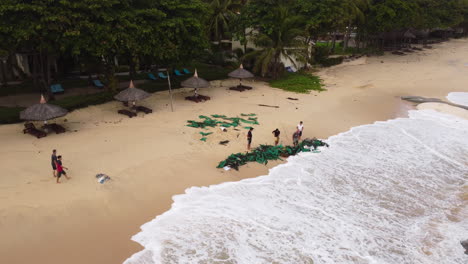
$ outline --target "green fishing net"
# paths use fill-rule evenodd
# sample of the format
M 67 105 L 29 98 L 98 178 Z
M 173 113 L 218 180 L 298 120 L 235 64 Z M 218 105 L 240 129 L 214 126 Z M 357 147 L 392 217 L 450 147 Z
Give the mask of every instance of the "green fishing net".
M 281 157 L 287 157 L 293 155 L 295 155 L 300 152 L 305 152 L 316 151 L 317 147 L 322 146 L 328 146 L 328 144 L 320 140 L 313 138 L 315 139 L 306 139 L 298 144 L 297 146 L 283 146 L 261 145 L 250 152 L 246 153 L 242 153 L 232 154 L 225 160 L 220 162 L 217 168 L 222 168 L 228 166 L 233 169 L 238 170 L 240 166 L 244 165 L 249 162 L 257 162 L 261 164 L 267 164 L 269 160 L 281 160 Z

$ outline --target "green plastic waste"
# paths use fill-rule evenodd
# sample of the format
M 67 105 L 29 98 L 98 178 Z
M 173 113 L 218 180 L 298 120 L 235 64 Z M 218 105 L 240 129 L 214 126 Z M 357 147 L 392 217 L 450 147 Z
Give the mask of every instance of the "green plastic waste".
M 222 168 L 228 166 L 233 169 L 238 170 L 240 166 L 244 165 L 248 162 L 257 162 L 261 164 L 267 164 L 269 160 L 281 160 L 281 157 L 286 157 L 297 154 L 301 152 L 311 152 L 316 153 L 320 152 L 315 149 L 320 146 L 329 146 L 328 144 L 320 140 L 313 138 L 315 139 L 306 139 L 300 143 L 296 146 L 283 146 L 261 145 L 250 152 L 246 153 L 242 153 L 232 154 L 225 160 L 220 162 L 217 168 Z M 313 147 L 313 150 L 310 148 Z
M 203 137 L 204 135 L 204 137 L 209 135 L 214 133 L 212 132 L 205 133 L 203 132 L 199 132 Z
M 203 137 L 199 140 L 205 142 L 206 142 L 207 138 L 205 137 Z

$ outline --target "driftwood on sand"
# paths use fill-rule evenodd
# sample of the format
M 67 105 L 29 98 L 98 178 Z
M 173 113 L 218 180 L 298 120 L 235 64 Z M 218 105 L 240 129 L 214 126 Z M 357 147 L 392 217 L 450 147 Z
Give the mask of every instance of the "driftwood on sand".
M 275 108 L 279 108 L 279 106 L 275 106 L 262 104 L 258 104 L 258 106 L 268 107 Z

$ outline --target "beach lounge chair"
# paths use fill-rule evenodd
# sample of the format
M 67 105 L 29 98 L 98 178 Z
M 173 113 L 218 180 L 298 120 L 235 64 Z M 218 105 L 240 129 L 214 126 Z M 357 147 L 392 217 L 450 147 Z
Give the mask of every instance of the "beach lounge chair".
M 46 137 L 47 135 L 46 133 L 40 130 L 36 129 L 36 127 L 31 123 L 27 123 L 23 126 L 25 126 L 25 129 L 23 129 L 23 133 L 25 134 L 27 133 L 38 138 Z
M 50 88 L 52 93 L 54 94 L 63 93 L 65 92 L 62 86 L 60 85 L 62 84 L 53 84 L 55 85 L 51 85 Z
M 185 68 L 184 67 L 183 72 L 186 74 L 191 74 L 191 72 Z
M 93 80 L 93 85 L 98 88 L 103 88 L 105 87 L 103 83 L 99 80 L 97 79 L 98 80 Z
M 159 71 L 158 76 L 161 78 L 166 79 L 169 77 L 163 74 L 165 73 L 160 72 Z
M 212 99 L 208 96 L 200 95 L 196 96 L 189 96 L 185 97 L 185 101 L 186 100 L 192 101 L 197 103 L 206 101 Z
M 135 106 L 134 109 L 138 112 L 144 112 L 145 114 L 149 114 L 153 112 L 153 110 L 149 108 L 142 106 Z
M 60 125 L 53 123 L 51 124 L 46 124 L 41 128 L 46 129 L 48 129 L 56 133 L 57 134 L 63 133 L 66 132 L 65 128 Z
M 176 69 L 177 70 L 174 70 L 175 75 L 178 76 L 183 76 L 184 74 L 180 72 L 180 71 Z
M 123 110 L 118 110 L 118 113 L 124 115 L 129 116 L 127 117 L 131 118 L 135 116 L 137 116 L 137 114 L 133 112 L 128 110 L 122 109 Z
M 148 73 L 148 78 L 151 80 L 157 80 L 157 77 L 152 73 Z

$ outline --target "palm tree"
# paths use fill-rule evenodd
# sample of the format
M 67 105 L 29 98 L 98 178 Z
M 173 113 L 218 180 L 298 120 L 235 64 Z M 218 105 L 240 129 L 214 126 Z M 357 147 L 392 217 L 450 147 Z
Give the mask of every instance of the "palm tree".
M 365 11 L 369 8 L 370 2 L 369 0 L 344 0 L 343 3 L 344 10 L 348 20 L 348 24 L 346 29 L 343 48 L 345 51 L 348 46 L 349 37 L 352 30 L 352 26 L 359 24 L 363 24 L 365 20 Z
M 237 15 L 240 10 L 242 2 L 238 0 L 212 0 L 210 4 L 210 8 L 212 12 L 209 21 L 209 27 L 211 36 L 215 41 L 220 41 L 225 33 L 229 32 L 230 27 L 230 23 L 235 16 Z
M 290 6 L 285 5 L 281 5 L 270 11 L 276 16 L 275 25 L 268 30 L 261 29 L 257 29 L 257 33 L 254 33 L 253 38 L 255 45 L 262 49 L 256 50 L 245 55 L 243 59 L 255 58 L 254 71 L 264 76 L 270 71 L 270 75 L 274 78 L 277 78 L 283 66 L 280 60 L 283 57 L 291 61 L 293 65 L 297 68 L 295 61 L 304 59 L 307 49 L 302 38 L 304 37 L 304 17 L 293 14 Z

